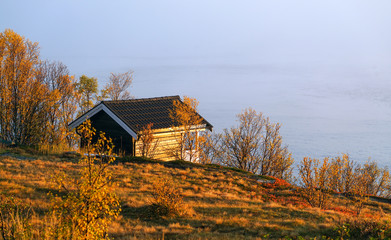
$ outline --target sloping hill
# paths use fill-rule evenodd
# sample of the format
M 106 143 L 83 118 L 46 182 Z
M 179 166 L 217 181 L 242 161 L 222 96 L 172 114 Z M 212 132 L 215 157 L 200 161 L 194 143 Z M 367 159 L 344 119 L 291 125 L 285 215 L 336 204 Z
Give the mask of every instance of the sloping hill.
M 327 211 L 309 207 L 299 195 L 297 190 L 280 180 L 275 182 L 272 178 L 255 175 L 247 172 L 215 165 L 202 165 L 179 161 L 165 162 L 132 158 L 134 159 L 122 159 L 111 167 L 115 177 L 116 186 L 115 190 L 121 200 L 122 210 L 120 217 L 110 226 L 110 236 L 115 239 L 270 239 L 307 237 L 326 236 L 336 237 L 339 231 L 335 229 L 349 220 L 350 226 L 390 220 L 391 209 L 389 204 L 370 201 L 358 219 L 354 214 L 354 206 L 344 197 L 332 196 Z M 3 195 L 30 204 L 38 216 L 42 216 L 51 208 L 48 193 L 57 193 L 57 189 L 51 177 L 61 171 L 75 177 L 80 169 L 76 158 L 71 158 L 61 155 L 39 156 L 20 150 L 0 153 L 0 188 Z M 151 203 L 153 184 L 167 178 L 181 191 L 187 214 L 181 217 L 165 218 L 158 218 L 151 216 L 148 210 Z M 339 227 L 340 235 L 345 233 Z M 376 229 L 381 225 L 373 225 Z M 348 234 L 353 235 L 353 230 Z

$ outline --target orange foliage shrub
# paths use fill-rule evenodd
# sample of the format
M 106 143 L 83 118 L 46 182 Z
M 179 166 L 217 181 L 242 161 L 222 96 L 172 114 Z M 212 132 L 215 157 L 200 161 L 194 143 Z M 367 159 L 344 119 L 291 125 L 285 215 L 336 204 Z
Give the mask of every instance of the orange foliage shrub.
M 276 177 L 270 176 L 269 177 L 275 180 L 273 181 L 275 182 L 268 183 L 264 183 L 263 186 L 267 188 L 280 189 L 285 189 L 290 187 L 292 185 L 290 184 L 284 180 Z

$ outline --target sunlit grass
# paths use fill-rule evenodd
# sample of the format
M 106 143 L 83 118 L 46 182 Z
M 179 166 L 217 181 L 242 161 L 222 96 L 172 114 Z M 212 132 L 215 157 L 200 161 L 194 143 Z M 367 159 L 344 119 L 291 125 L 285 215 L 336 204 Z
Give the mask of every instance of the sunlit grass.
M 266 186 L 258 181 L 258 176 L 241 171 L 233 171 L 227 168 L 216 166 L 208 166 L 178 162 L 168 163 L 156 161 L 138 160 L 120 162 L 111 166 L 116 185 L 115 190 L 121 200 L 122 210 L 120 216 L 110 227 L 110 235 L 115 239 L 162 239 L 163 234 L 165 239 L 278 239 L 287 236 L 293 238 L 300 236 L 313 237 L 332 233 L 339 224 L 348 219 L 355 218 L 351 204 L 344 197 L 333 197 L 329 208 L 325 210 L 310 207 L 300 198 L 295 190 L 290 188 L 282 188 Z M 61 154 L 43 157 L 32 155 L 21 150 L 18 154 L 25 155 L 32 158 L 22 159 L 6 155 L 0 157 L 0 185 L 1 193 L 6 196 L 12 196 L 32 207 L 40 220 L 50 209 L 50 193 L 58 193 L 51 177 L 65 170 L 69 175 L 76 176 L 80 169 L 76 159 L 61 157 Z M 147 212 L 152 200 L 153 183 L 159 181 L 164 178 L 171 180 L 173 185 L 180 191 L 183 197 L 183 202 L 192 209 L 193 213 L 175 217 L 149 218 Z M 390 216 L 391 210 L 389 204 L 372 202 L 364 210 L 359 218 L 366 218 L 378 220 L 391 220 Z

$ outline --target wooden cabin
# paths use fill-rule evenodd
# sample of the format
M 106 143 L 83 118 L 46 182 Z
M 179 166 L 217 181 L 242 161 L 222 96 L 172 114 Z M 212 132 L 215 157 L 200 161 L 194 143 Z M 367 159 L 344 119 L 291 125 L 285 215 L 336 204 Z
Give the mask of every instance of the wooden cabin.
M 183 104 L 179 96 L 170 96 L 164 97 L 109 101 L 102 101 L 90 110 L 69 124 L 70 129 L 76 128 L 89 118 L 92 125 L 98 132 L 102 131 L 113 140 L 115 146 L 114 150 L 115 152 L 133 156 L 141 156 L 141 148 L 142 144 L 139 140 L 143 128 L 152 122 L 152 131 L 155 143 L 158 143 L 155 151 L 154 158 L 162 160 L 174 160 L 174 157 L 168 154 L 167 149 L 170 145 L 178 144 L 175 138 L 178 133 L 179 126 L 176 126 L 170 116 L 170 110 L 172 110 L 174 105 L 174 101 L 179 101 Z M 202 119 L 202 124 L 192 127 L 197 134 L 204 131 L 212 131 L 213 126 L 197 113 Z

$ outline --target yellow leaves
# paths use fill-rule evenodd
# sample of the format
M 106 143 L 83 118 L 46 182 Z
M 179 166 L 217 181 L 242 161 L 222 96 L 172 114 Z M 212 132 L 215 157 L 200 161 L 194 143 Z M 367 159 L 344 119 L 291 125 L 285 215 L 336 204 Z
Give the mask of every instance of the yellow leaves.
M 65 198 L 55 204 L 60 208 L 60 217 L 62 217 L 64 222 L 62 227 L 66 228 L 72 225 L 72 233 L 79 239 L 100 239 L 106 237 L 107 228 L 112 219 L 118 216 L 120 209 L 118 198 L 112 191 L 112 178 L 111 173 L 108 169 L 109 163 L 115 160 L 111 155 L 113 146 L 111 140 L 106 138 L 104 134 L 100 132 L 98 140 L 94 143 L 92 140 L 96 134 L 94 129 L 91 126 L 91 122 L 88 120 L 77 129 L 81 135 L 84 142 L 84 147 L 85 153 L 79 163 L 84 167 L 81 170 L 81 175 L 76 183 L 72 181 L 64 182 L 61 184 L 70 185 L 75 185 L 75 191 L 68 192 Z M 72 220 L 67 220 L 70 216 Z M 94 153 L 98 153 L 97 157 Z
M 170 115 L 170 116 L 176 124 L 182 127 L 186 127 L 189 128 L 189 127 L 201 124 L 202 120 L 202 119 L 197 113 L 197 108 L 199 103 L 195 98 L 191 98 L 184 95 L 183 102 L 176 100 L 173 103 L 173 110 L 171 110 Z
M 299 175 L 301 182 L 302 187 L 301 192 L 302 196 L 311 206 L 315 207 L 324 208 L 327 206 L 328 194 L 330 187 L 329 171 L 328 170 L 330 165 L 328 158 L 324 158 L 322 162 L 317 159 L 306 157 L 299 163 Z
M 39 49 L 37 43 L 33 43 L 9 29 L 0 34 L 0 71 L 2 76 L 0 79 L 0 135 L 5 139 L 12 142 L 30 145 L 35 145 L 41 143 L 47 143 L 59 145 L 67 141 L 72 139 L 68 133 L 67 129 L 67 125 L 76 110 L 72 104 L 75 98 L 73 82 L 65 65 L 58 63 L 50 63 L 39 60 Z
M 152 128 L 153 127 L 153 123 L 149 123 L 141 128 L 139 140 L 141 144 L 140 149 L 141 147 L 141 155 L 142 157 L 153 158 L 155 155 L 156 151 L 158 147 L 159 141 L 155 139 Z
M 301 179 L 302 191 L 302 196 L 313 206 L 317 206 L 322 208 L 326 205 L 327 196 L 330 191 L 335 191 L 350 195 L 350 198 L 357 209 L 357 214 L 359 214 L 370 194 L 377 195 L 385 194 L 385 189 L 388 189 L 390 185 L 389 177 L 389 173 L 387 169 L 380 169 L 375 162 L 368 162 L 361 166 L 350 160 L 348 154 L 343 154 L 341 158 L 340 156 L 331 159 L 325 158 L 321 161 L 305 157 L 299 165 L 299 175 Z
M 183 211 L 185 207 L 183 203 L 183 197 L 180 190 L 176 187 L 175 187 L 173 181 L 166 178 L 164 178 L 157 181 L 153 182 L 152 187 L 153 187 L 152 194 L 152 199 L 151 201 L 152 205 L 152 209 L 154 217 L 159 216 L 170 216 L 168 217 L 174 216 L 181 215 L 185 212 Z
M 173 130 L 174 128 L 173 136 L 177 143 L 173 146 L 167 150 L 169 155 L 177 159 L 186 160 L 194 162 L 199 162 L 199 147 L 201 142 L 205 141 L 204 137 L 199 135 L 200 127 L 202 123 L 202 118 L 198 115 L 197 111 L 198 101 L 194 98 L 184 96 L 183 102 L 179 100 L 175 100 L 173 103 L 173 108 L 170 112 L 170 117 L 173 122 Z
M 293 160 L 288 150 L 287 146 L 283 145 L 281 136 L 279 134 L 280 125 L 271 123 L 268 118 L 264 117 L 262 113 L 258 113 L 254 110 L 249 108 L 242 111 L 237 117 L 239 122 L 239 126 L 228 129 L 224 129 L 224 132 L 221 136 L 221 160 L 227 165 L 233 167 L 237 167 L 244 170 L 263 175 L 268 175 L 286 179 L 290 177 L 291 173 L 291 167 Z
M 33 121 L 35 120 L 29 116 L 36 113 L 37 104 L 41 99 L 43 94 L 38 81 L 34 78 L 35 70 L 35 66 L 38 62 L 38 47 L 11 30 L 7 28 L 0 36 L 1 49 L 0 56 L 2 60 L 0 63 L 0 71 L 2 76 L 0 79 L 0 126 L 2 138 L 19 143 L 27 141 L 28 136 L 32 130 L 38 123 Z

